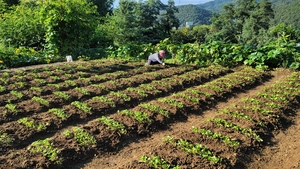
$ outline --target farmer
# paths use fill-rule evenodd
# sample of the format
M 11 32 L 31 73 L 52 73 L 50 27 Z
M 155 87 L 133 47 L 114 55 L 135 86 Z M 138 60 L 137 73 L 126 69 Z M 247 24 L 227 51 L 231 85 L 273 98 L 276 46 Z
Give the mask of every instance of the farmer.
M 164 65 L 166 64 L 161 60 L 165 58 L 165 52 L 164 50 L 160 50 L 160 51 L 150 55 L 148 58 L 147 64 L 146 62 L 145 65 L 161 64 Z

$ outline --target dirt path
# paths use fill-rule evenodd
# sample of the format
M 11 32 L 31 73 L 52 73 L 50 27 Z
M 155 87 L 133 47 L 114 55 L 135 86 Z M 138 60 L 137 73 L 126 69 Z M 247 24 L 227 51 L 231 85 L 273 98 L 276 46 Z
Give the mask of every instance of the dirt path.
M 278 70 L 272 73 L 274 77 L 263 84 L 251 90 L 249 90 L 244 93 L 240 93 L 225 102 L 219 102 L 215 108 L 205 111 L 199 115 L 190 115 L 186 121 L 182 122 L 177 122 L 171 125 L 168 130 L 158 132 L 149 137 L 141 139 L 127 145 L 116 154 L 112 155 L 105 155 L 103 154 L 96 157 L 91 161 L 81 166 L 76 166 L 76 168 L 92 169 L 101 168 L 117 169 L 117 168 L 134 160 L 138 160 L 144 153 L 149 151 L 160 144 L 164 144 L 161 140 L 164 136 L 173 135 L 177 133 L 183 133 L 186 131 L 191 130 L 192 126 L 197 125 L 201 121 L 215 115 L 217 109 L 222 109 L 237 102 L 242 98 L 256 95 L 258 91 L 261 91 L 264 87 L 273 83 L 276 81 L 286 77 L 289 72 L 285 70 Z M 300 126 L 300 112 L 298 112 L 295 118 L 295 125 L 284 131 L 280 131 L 272 140 L 274 144 L 273 145 L 262 150 L 261 155 L 254 155 L 252 159 L 253 160 L 248 166 L 249 169 L 268 168 L 279 168 L 283 169 L 298 168 L 300 167 L 300 157 L 298 153 L 300 149 L 300 141 L 299 143 L 300 136 L 299 132 Z
M 280 131 L 272 140 L 273 144 L 267 147 L 263 150 L 262 150 L 260 155 L 258 155 L 254 156 L 253 161 L 253 162 L 249 164 L 248 168 L 251 169 L 296 169 L 300 168 L 300 154 L 299 156 L 300 148 L 300 133 L 299 135 L 300 127 L 300 111 L 298 111 L 294 119 L 294 123 L 291 127 L 284 131 Z

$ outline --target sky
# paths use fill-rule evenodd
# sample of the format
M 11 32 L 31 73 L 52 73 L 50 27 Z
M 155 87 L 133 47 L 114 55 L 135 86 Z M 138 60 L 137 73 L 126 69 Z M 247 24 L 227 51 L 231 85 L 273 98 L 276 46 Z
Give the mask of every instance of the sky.
M 174 0 L 176 6 L 179 5 L 180 5 L 194 4 L 194 5 L 196 4 L 200 4 L 205 3 L 210 1 L 214 1 L 212 0 Z M 119 0 L 115 0 L 114 4 L 115 8 L 118 4 L 119 2 Z M 161 0 L 161 3 L 162 1 L 165 5 L 166 4 L 168 3 L 168 0 Z

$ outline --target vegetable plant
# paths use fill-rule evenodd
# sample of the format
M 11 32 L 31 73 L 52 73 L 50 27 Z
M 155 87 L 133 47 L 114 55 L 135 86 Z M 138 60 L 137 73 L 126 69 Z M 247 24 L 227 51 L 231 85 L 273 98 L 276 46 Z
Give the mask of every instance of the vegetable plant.
M 54 148 L 53 145 L 54 144 L 50 142 L 49 138 L 47 138 L 43 140 L 38 140 L 32 143 L 27 149 L 29 152 L 34 153 L 39 153 L 43 154 L 43 156 L 47 157 L 50 161 L 55 162 L 57 164 L 62 164 L 63 160 L 60 156 L 59 158 L 60 152 L 61 151 L 57 149 L 59 148 Z
M 154 104 L 147 103 L 138 104 L 140 105 L 138 106 L 143 107 L 153 112 L 158 113 L 166 117 L 169 117 L 169 112 L 166 110 L 165 110 L 158 106 L 152 105 Z
M 130 110 L 126 109 L 125 110 L 119 111 L 118 112 L 118 113 L 133 117 L 136 120 L 141 123 L 147 123 L 145 122 L 151 123 L 152 120 L 149 117 L 147 113 L 139 111 L 134 112 Z
M 9 93 L 18 99 L 21 99 L 23 97 L 23 93 L 20 92 L 15 90 L 13 90 Z
M 48 127 L 48 124 L 37 124 L 33 121 L 35 120 L 31 120 L 31 121 L 26 118 L 26 117 L 19 119 L 17 122 L 24 125 L 29 129 L 35 129 L 39 131 L 46 128 L 47 125 Z
M 69 96 L 66 92 L 60 91 L 54 91 L 53 94 L 65 100 L 68 100 L 70 98 L 70 94 Z
M 95 145 L 97 143 L 96 139 L 87 132 L 82 129 L 78 127 L 73 127 L 71 131 L 69 130 L 65 130 L 64 132 L 65 136 L 70 137 L 74 137 L 79 144 L 83 146 L 88 146 Z
M 179 169 L 179 166 L 176 166 L 172 167 L 171 164 L 170 164 L 166 161 L 158 156 L 151 155 L 153 156 L 149 157 L 148 157 L 144 155 L 142 157 L 141 155 L 140 162 L 148 163 L 151 167 L 152 167 L 156 169 L 156 168 L 167 169 Z
M 69 115 L 62 110 L 63 109 L 57 108 L 52 108 L 48 110 L 49 113 L 53 113 L 54 114 L 58 117 L 62 119 L 64 119 Z
M 113 131 L 116 131 L 121 133 L 122 134 L 126 134 L 127 131 L 126 130 L 124 126 L 124 125 L 121 124 L 113 119 L 112 119 L 108 117 L 103 116 L 100 118 L 98 118 L 98 122 L 99 121 L 105 124 L 106 126 L 107 124 L 107 128 Z
M 40 97 L 36 96 L 33 96 L 32 100 L 37 102 L 41 104 L 42 105 L 49 106 L 49 101 Z
M 72 105 L 86 113 L 90 112 L 91 111 L 91 107 L 90 107 L 85 103 L 79 101 L 75 101 L 70 104 Z
M 115 107 L 115 103 L 112 99 L 105 96 L 96 96 L 91 99 L 94 100 L 105 103 L 109 104 L 111 107 Z

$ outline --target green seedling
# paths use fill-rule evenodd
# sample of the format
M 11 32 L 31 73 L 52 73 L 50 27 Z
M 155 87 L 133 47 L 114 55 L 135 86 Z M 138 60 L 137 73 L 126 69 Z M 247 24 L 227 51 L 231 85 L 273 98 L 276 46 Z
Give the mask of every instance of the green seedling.
M 103 116 L 100 118 L 98 118 L 98 122 L 99 121 L 105 124 L 109 130 L 120 132 L 122 134 L 126 134 L 127 131 L 126 130 L 124 126 L 124 125 L 121 124 L 113 119 L 112 119 L 108 117 Z

